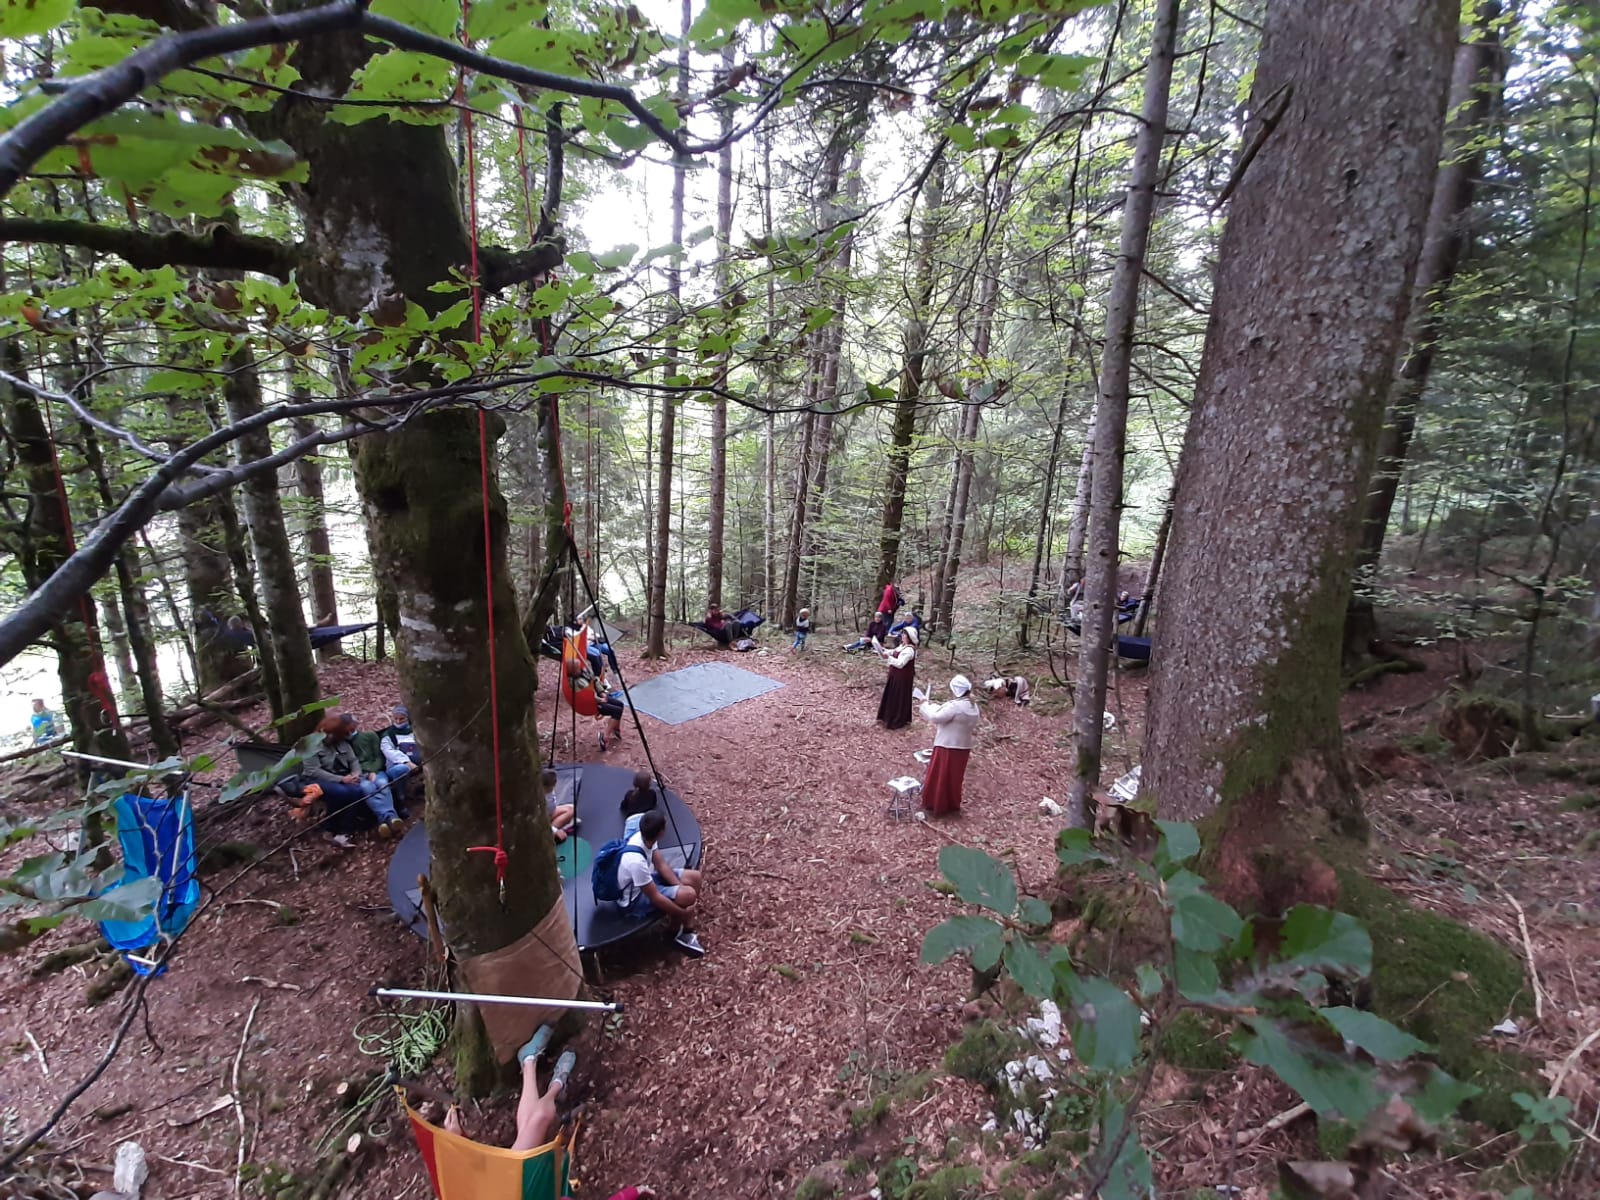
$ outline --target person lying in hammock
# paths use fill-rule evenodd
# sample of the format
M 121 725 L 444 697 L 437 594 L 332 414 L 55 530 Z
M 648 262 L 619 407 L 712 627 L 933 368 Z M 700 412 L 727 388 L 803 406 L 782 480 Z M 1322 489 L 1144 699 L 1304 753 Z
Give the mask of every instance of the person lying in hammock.
M 516 1133 L 510 1149 L 514 1151 L 532 1150 L 547 1145 L 555 1135 L 560 1120 L 557 1106 L 576 1063 L 576 1055 L 568 1050 L 558 1058 L 548 1087 L 541 1093 L 537 1081 L 537 1064 L 554 1034 L 554 1028 L 547 1024 L 540 1026 L 528 1043 L 518 1050 L 518 1059 L 522 1074 L 521 1092 L 516 1113 Z M 458 1136 L 467 1137 L 458 1107 L 452 1105 L 443 1119 L 443 1129 Z M 609 1200 L 648 1200 L 656 1194 L 649 1187 L 628 1187 L 614 1194 Z
M 619 688 L 613 688 L 605 675 L 591 662 L 586 665 L 579 665 L 574 658 L 565 661 L 574 696 L 592 686 L 595 696 L 597 717 L 606 723 L 598 735 L 599 749 L 603 752 L 620 744 L 622 719 L 625 709 L 623 691 Z

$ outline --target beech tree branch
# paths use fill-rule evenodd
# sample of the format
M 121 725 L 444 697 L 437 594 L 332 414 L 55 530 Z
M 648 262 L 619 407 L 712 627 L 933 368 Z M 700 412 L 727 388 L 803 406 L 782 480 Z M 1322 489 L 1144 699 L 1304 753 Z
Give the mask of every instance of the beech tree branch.
M 494 293 L 509 287 L 549 273 L 561 265 L 564 259 L 564 242 L 559 238 L 547 238 L 524 250 L 514 251 L 495 246 L 480 246 L 479 251 L 481 284 L 486 293 Z
M 113 111 L 168 74 L 206 59 L 260 46 L 284 43 L 333 30 L 358 26 L 363 18 L 362 0 L 334 0 L 329 4 L 288 14 L 170 34 L 145 45 L 117 64 L 82 78 L 57 99 L 24 119 L 0 139 L 0 196 L 4 196 L 42 156 L 90 122 Z
M 136 268 L 147 269 L 168 265 L 246 271 L 287 279 L 300 259 L 299 248 L 264 237 L 238 233 L 219 222 L 204 234 L 193 234 L 178 230 L 155 232 L 63 219 L 0 218 L 0 241 L 78 247 L 120 257 Z

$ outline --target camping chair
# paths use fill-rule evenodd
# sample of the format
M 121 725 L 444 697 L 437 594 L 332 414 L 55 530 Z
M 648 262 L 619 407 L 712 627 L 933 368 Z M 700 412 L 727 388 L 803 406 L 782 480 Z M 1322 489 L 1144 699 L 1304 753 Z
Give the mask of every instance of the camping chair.
M 139 975 L 160 974 L 166 969 L 162 961 L 167 945 L 186 928 L 197 908 L 202 894 L 198 877 L 193 812 L 185 791 L 179 790 L 173 797 L 161 799 L 129 793 L 121 796 L 113 806 L 124 866 L 122 879 L 102 893 L 102 899 L 115 900 L 119 891 L 147 879 L 159 879 L 161 893 L 147 915 L 132 921 L 112 920 L 99 922 L 101 933 Z
M 422 1118 L 407 1101 L 404 1086 L 396 1085 L 396 1095 L 409 1121 L 437 1200 L 559 1200 L 568 1194 L 570 1159 L 570 1139 L 565 1130 L 543 1146 L 521 1151 L 490 1146 L 451 1132 Z

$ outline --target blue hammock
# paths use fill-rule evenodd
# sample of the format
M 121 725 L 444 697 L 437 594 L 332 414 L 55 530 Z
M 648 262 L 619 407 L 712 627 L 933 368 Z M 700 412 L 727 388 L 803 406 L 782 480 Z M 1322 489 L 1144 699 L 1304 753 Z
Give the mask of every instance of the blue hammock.
M 141 880 L 156 878 L 161 882 L 161 893 L 149 914 L 137 921 L 101 921 L 100 932 L 138 974 L 160 974 L 166 968 L 144 951 L 160 950 L 164 942 L 182 933 L 194 915 L 202 895 L 198 879 L 193 812 L 185 793 L 170 799 L 124 794 L 115 803 L 114 810 L 124 863 L 124 877 L 101 896 L 114 901 L 119 890 Z

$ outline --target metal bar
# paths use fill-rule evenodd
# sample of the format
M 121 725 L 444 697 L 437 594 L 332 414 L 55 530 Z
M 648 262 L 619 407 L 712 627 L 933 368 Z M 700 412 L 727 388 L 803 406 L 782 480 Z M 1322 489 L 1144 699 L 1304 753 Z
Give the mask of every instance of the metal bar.
M 125 767 L 144 772 L 153 772 L 157 764 L 133 762 L 95 755 L 63 750 L 59 752 L 63 757 L 75 758 L 102 764 Z M 175 767 L 164 773 L 169 774 L 182 773 L 182 767 Z
M 544 1007 L 612 1012 L 624 1011 L 621 1003 L 516 996 L 508 995 L 446 992 L 375 987 L 368 993 L 374 996 L 387 998 L 418 999 Z

